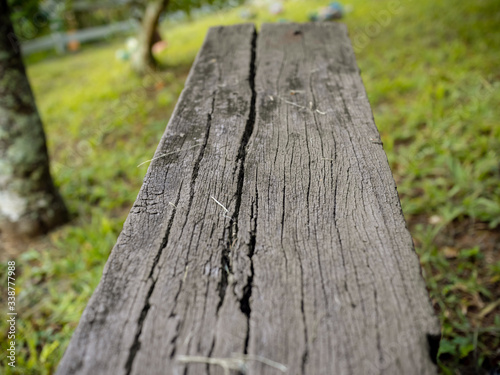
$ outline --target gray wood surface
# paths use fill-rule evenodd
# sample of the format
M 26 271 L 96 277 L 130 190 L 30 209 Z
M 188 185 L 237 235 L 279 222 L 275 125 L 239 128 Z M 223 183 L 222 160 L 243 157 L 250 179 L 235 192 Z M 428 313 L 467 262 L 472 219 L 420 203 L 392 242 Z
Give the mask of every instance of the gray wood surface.
M 403 217 L 397 192 L 358 70 L 345 27 L 338 23 L 264 25 L 257 38 L 252 24 L 211 29 L 193 67 L 184 90 L 147 173 L 144 184 L 107 263 L 100 284 L 91 299 L 59 367 L 58 374 L 235 374 L 436 374 L 435 357 L 439 339 L 439 325 L 431 307 L 412 242 Z

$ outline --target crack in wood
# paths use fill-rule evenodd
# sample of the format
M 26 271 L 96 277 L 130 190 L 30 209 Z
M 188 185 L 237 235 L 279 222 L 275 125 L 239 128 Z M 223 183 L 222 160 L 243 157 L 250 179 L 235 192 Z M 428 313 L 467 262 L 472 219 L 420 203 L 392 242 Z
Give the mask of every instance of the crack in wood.
M 307 322 L 304 304 L 304 300 L 305 296 L 304 291 L 304 272 L 302 263 L 302 259 L 299 252 L 297 252 L 299 262 L 301 283 L 300 294 L 301 292 L 300 301 L 300 309 L 303 323 L 304 345 L 305 346 L 303 352 L 301 359 L 301 373 L 304 375 L 306 374 L 306 364 L 308 360 L 309 355 L 309 351 L 308 347 L 309 343 L 309 338 Z
M 152 283 L 148 291 L 143 308 L 139 317 L 138 321 L 136 334 L 132 345 L 129 350 L 129 354 L 126 361 L 125 366 L 125 373 L 128 375 L 131 373 L 133 362 L 137 353 L 140 349 L 141 345 L 140 338 L 144 322 L 149 311 L 151 306 L 149 301 L 155 287 L 157 279 L 154 278 L 153 275 L 155 269 L 158 264 L 159 259 L 163 250 L 167 247 L 168 239 L 175 215 L 176 209 L 174 209 L 168 223 L 166 232 L 161 244 L 160 249 L 157 253 L 154 259 L 148 279 L 152 280 Z M 177 204 L 179 199 L 179 195 L 178 195 L 176 203 Z
M 154 278 L 154 272 L 157 266 L 162 253 L 167 246 L 170 233 L 177 208 L 174 208 L 168 223 L 166 231 L 159 250 L 155 256 L 150 272 L 148 276 L 148 280 L 151 280 L 151 285 L 146 296 L 145 302 L 138 320 L 136 334 L 133 342 L 129 350 L 129 354 L 125 366 L 125 373 L 129 375 L 131 374 L 133 363 L 136 356 L 140 349 L 141 345 L 140 337 L 143 329 L 143 325 L 146 318 L 151 307 L 150 300 L 155 288 L 158 277 Z M 207 115 L 207 125 L 204 140 L 197 158 L 194 165 L 190 185 L 190 196 L 187 211 L 189 213 L 194 197 L 194 191 L 201 161 L 203 158 L 207 145 L 211 127 L 212 117 L 214 111 L 215 97 L 215 92 L 212 93 L 212 103 L 211 110 Z M 177 207 L 180 197 L 180 188 L 174 207 Z
M 248 246 L 248 257 L 250 261 L 250 274 L 247 279 L 247 283 L 243 289 L 243 295 L 240 301 L 240 310 L 244 313 L 247 318 L 247 330 L 245 338 L 243 353 L 248 355 L 248 351 L 250 336 L 251 324 L 250 326 L 251 308 L 250 299 L 252 295 L 253 280 L 255 272 L 254 268 L 253 257 L 255 253 L 257 230 L 258 204 L 258 192 L 256 188 L 255 195 L 256 193 L 255 199 L 252 203 L 250 213 L 250 219 L 253 224 L 250 235 L 250 242 Z
M 238 177 L 237 194 L 236 208 L 234 216 L 236 227 L 235 233 L 237 233 L 239 215 L 241 204 L 243 188 L 243 184 L 245 175 L 245 167 L 246 151 L 248 143 L 253 132 L 256 119 L 256 91 L 255 87 L 256 63 L 256 55 L 257 35 L 254 30 L 251 45 L 251 49 L 250 70 L 248 79 L 251 90 L 251 103 L 250 110 L 242 140 L 238 156 L 241 164 Z M 250 300 L 252 293 L 254 270 L 253 258 L 255 250 L 257 225 L 258 203 L 258 193 L 256 189 L 256 194 L 255 201 L 252 202 L 251 209 L 250 220 L 253 221 L 253 227 L 250 234 L 250 241 L 248 245 L 248 256 L 250 263 L 250 274 L 247 278 L 246 284 L 243 288 L 243 295 L 240 301 L 240 309 L 247 318 L 247 330 L 244 345 L 243 353 L 248 355 L 248 348 L 250 336 L 250 325 L 251 307 Z

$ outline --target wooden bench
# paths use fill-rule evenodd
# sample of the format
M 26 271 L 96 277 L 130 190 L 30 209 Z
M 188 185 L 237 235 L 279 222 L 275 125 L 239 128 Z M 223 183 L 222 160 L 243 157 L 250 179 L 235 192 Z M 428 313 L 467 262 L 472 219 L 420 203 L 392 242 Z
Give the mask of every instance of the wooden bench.
M 403 216 L 396 189 L 344 25 L 336 23 L 264 25 L 258 35 L 251 24 L 210 29 L 145 178 L 144 183 L 106 265 L 99 285 L 92 297 L 58 369 L 58 374 L 309 374 L 435 374 L 440 329 L 421 275 L 419 262 Z

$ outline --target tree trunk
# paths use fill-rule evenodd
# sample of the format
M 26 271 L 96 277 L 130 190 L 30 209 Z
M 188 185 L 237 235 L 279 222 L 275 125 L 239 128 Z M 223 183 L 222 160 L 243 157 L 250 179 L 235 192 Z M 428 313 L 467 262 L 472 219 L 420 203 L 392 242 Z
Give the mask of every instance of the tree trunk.
M 152 53 L 152 47 L 154 43 L 154 37 L 160 15 L 167 6 L 170 0 L 157 0 L 155 1 L 148 2 L 142 19 L 142 23 L 140 33 L 138 37 L 138 46 L 132 57 L 132 68 L 139 74 L 144 74 L 151 70 L 156 69 L 157 63 Z
M 6 0 L 0 0 L 0 233 L 4 236 L 33 236 L 43 233 L 68 220 L 68 213 L 63 201 L 53 184 L 49 168 L 49 160 L 43 127 L 20 53 L 20 48 L 14 33 Z

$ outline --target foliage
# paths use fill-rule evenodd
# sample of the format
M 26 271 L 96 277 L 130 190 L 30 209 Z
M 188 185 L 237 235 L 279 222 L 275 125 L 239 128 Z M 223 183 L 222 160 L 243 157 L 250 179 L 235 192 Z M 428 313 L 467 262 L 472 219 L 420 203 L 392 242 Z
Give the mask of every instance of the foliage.
M 36 13 L 40 11 L 40 0 L 8 0 L 8 4 L 11 11 L 11 15 L 13 23 L 16 23 L 19 19 L 23 17 L 28 18 L 32 18 Z
M 443 335 L 440 351 L 441 370 L 446 374 L 465 373 L 481 373 L 480 367 L 500 366 L 500 285 L 498 276 L 500 207 L 500 128 L 499 120 L 500 80 L 496 63 L 500 58 L 499 2 L 483 1 L 457 4 L 450 1 L 421 1 L 401 4 L 397 14 L 370 41 L 358 54 L 358 60 L 389 161 L 397 183 L 404 211 L 421 258 L 424 274 L 434 305 L 440 316 Z M 367 30 L 360 27 L 381 14 L 382 8 L 369 12 L 352 22 L 351 33 L 353 41 Z
M 30 39 L 39 34 L 40 29 L 46 28 L 48 21 L 47 14 L 42 11 L 40 6 L 41 0 L 8 0 L 7 2 L 11 13 L 10 15 L 16 35 L 21 39 Z
M 345 18 L 388 158 L 396 180 L 404 211 L 414 238 L 433 303 L 439 313 L 443 334 L 440 350 L 440 369 L 445 374 L 481 373 L 480 367 L 499 366 L 500 328 L 500 263 L 498 244 L 500 240 L 500 154 L 500 76 L 497 69 L 500 56 L 499 2 L 492 0 L 456 3 L 451 0 L 401 1 L 396 9 L 394 1 L 386 0 L 370 3 L 352 0 L 353 10 Z M 190 23 L 168 22 L 162 26 L 169 46 L 158 58 L 167 66 L 167 71 L 140 79 L 131 74 L 126 64 L 115 61 L 113 56 L 120 43 L 85 48 L 78 54 L 55 58 L 31 64 L 29 72 L 48 135 L 55 179 L 74 216 L 74 222 L 33 245 L 16 259 L 18 268 L 19 345 L 18 368 L 5 370 L 7 374 L 51 374 L 59 361 L 89 297 L 97 284 L 106 260 L 141 184 L 147 166 L 136 166 L 151 157 L 183 85 L 189 68 L 209 26 L 242 22 L 240 7 L 197 17 Z M 270 15 L 266 8 L 255 9 L 257 22 L 282 20 L 305 21 L 309 11 L 329 1 L 289 1 L 285 3 L 285 12 L 278 16 Z M 5 267 L 1 266 L 0 277 L 5 280 Z M 4 321 L 0 321 L 0 331 L 6 332 Z M 0 362 L 5 364 L 3 347 Z
M 428 288 L 441 321 L 443 335 L 440 351 L 441 368 L 445 374 L 455 374 L 458 368 L 471 373 L 481 373 L 480 367 L 500 366 L 500 285 L 498 276 L 500 207 L 500 126 L 499 121 L 500 80 L 496 63 L 500 58 L 499 2 L 484 1 L 457 4 L 450 1 L 427 1 L 402 3 L 398 13 L 358 54 L 358 60 L 389 161 L 397 183 L 404 211 L 417 246 Z M 380 14 L 381 10 L 370 12 L 367 7 L 364 21 L 357 17 L 357 25 L 352 23 L 351 32 L 353 40 L 363 31 L 361 24 Z

